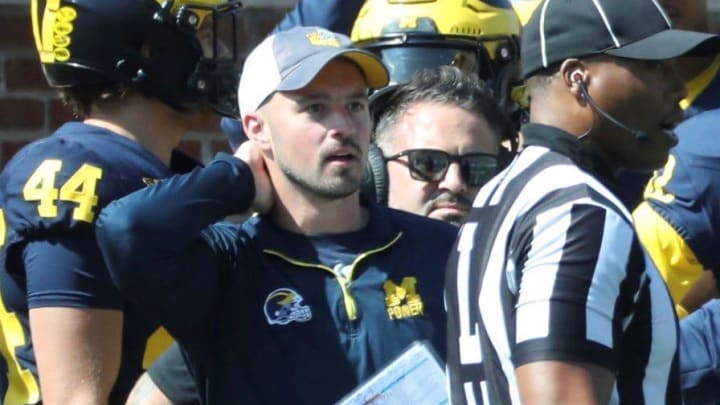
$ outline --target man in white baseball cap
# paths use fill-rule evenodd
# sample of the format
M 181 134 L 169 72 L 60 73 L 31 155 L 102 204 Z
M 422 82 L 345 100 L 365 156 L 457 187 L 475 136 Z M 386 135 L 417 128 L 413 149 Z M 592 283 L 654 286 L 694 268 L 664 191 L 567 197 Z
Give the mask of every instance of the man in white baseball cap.
M 442 357 L 445 349 L 445 315 L 443 305 L 443 269 L 458 230 L 449 224 L 360 200 L 359 189 L 370 139 L 367 88 L 385 86 L 389 77 L 378 57 L 353 47 L 347 37 L 318 28 L 305 26 L 273 35 L 253 50 L 246 60 L 238 93 L 243 127 L 249 139 L 231 156 L 222 154 L 203 168 L 148 188 L 104 210 L 98 225 L 98 243 L 121 291 L 163 323 L 179 343 L 198 388 L 201 403 L 331 404 L 366 380 L 415 341 L 428 340 Z M 216 224 L 228 214 L 259 212 L 241 225 Z

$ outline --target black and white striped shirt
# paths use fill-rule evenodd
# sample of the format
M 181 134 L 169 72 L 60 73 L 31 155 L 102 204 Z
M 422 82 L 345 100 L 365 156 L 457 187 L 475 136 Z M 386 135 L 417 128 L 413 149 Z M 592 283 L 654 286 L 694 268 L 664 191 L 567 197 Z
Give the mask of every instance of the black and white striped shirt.
M 463 226 L 449 262 L 446 284 L 446 302 L 448 313 L 448 376 L 452 404 L 521 404 L 514 370 L 523 364 L 547 360 L 590 363 L 610 369 L 617 376 L 611 403 L 638 404 L 681 403 L 677 369 L 677 323 L 672 302 L 664 282 L 640 245 L 633 229 L 629 212 L 600 179 L 609 171 L 597 156 L 588 153 L 576 138 L 552 127 L 532 124 L 523 128 L 526 147 L 511 165 L 482 189 L 476 199 L 469 221 Z

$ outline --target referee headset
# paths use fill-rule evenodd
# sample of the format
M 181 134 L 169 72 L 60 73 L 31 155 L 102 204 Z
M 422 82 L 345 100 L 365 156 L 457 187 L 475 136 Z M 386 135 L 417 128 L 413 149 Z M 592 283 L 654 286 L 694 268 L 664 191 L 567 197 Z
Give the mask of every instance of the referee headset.
M 584 75 L 580 70 L 576 70 L 571 73 L 571 78 L 578 86 L 581 92 L 583 99 L 587 101 L 591 108 L 619 128 L 629 133 L 639 142 L 647 142 L 649 139 L 648 135 L 645 131 L 631 128 L 621 122 L 596 104 L 588 92 L 587 87 L 584 81 Z M 581 139 L 588 135 L 591 130 L 592 132 L 592 126 L 588 131 L 577 138 Z

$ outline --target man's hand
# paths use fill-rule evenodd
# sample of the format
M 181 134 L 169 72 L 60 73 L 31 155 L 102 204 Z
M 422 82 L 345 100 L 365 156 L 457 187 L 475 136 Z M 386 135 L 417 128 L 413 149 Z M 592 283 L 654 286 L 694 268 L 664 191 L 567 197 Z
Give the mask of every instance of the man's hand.
M 255 198 L 250 209 L 261 214 L 269 211 L 273 203 L 273 190 L 272 183 L 268 174 L 262 154 L 254 141 L 249 140 L 242 143 L 239 148 L 235 151 L 234 156 L 244 161 L 250 168 L 253 174 L 255 186 Z

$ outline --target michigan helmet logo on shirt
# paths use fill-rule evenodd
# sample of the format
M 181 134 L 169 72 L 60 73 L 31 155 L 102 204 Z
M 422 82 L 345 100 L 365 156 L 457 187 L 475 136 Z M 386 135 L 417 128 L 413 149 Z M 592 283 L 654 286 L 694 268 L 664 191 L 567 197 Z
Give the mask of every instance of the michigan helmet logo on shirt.
M 293 290 L 288 288 L 280 288 L 271 292 L 267 297 L 265 301 L 264 310 L 267 321 L 271 325 L 286 325 L 292 322 L 308 322 L 312 317 L 312 313 L 310 307 L 304 304 L 304 299 L 300 294 Z
M 416 292 L 417 280 L 415 277 L 404 277 L 399 286 L 389 280 L 386 281 L 382 284 L 385 292 L 385 301 L 388 315 L 391 320 L 402 319 L 410 317 L 423 316 L 423 306 L 422 296 Z

